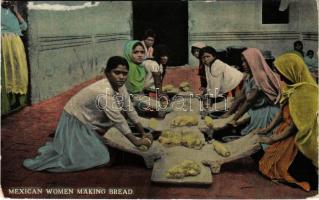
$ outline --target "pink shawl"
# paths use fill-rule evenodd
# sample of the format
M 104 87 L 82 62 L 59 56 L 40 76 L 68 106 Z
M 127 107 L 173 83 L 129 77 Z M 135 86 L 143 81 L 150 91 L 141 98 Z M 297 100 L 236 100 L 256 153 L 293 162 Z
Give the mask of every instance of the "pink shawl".
M 242 53 L 248 64 L 252 72 L 254 79 L 256 83 L 257 87 L 261 88 L 262 90 L 269 99 L 276 104 L 279 101 L 281 93 L 280 92 L 280 81 L 278 77 L 276 75 L 270 68 L 266 62 L 262 54 L 259 49 L 253 48 L 249 48 Z

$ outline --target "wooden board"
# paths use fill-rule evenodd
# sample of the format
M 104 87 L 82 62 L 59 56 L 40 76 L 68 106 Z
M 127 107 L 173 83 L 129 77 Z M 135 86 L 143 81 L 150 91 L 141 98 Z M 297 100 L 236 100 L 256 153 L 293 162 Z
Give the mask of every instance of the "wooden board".
M 197 150 L 191 149 L 181 146 L 176 146 L 174 147 L 165 148 L 164 153 L 161 159 L 155 162 L 152 173 L 151 181 L 161 183 L 187 184 L 193 184 L 200 185 L 205 184 L 205 185 L 213 183 L 212 175 L 209 167 L 202 165 L 200 156 L 201 154 L 201 150 Z M 180 164 L 184 160 L 190 160 L 194 161 L 201 166 L 201 173 L 196 176 L 188 176 L 181 179 L 171 179 L 164 177 L 167 170 L 175 165 Z
M 221 165 L 224 163 L 230 162 L 250 155 L 258 150 L 261 146 L 256 142 L 258 136 L 248 135 L 239 139 L 225 144 L 231 153 L 230 157 L 223 157 L 214 151 L 212 144 L 206 144 L 201 150 L 197 150 L 186 148 L 181 146 L 177 146 L 163 149 L 163 153 L 161 159 L 156 161 L 153 168 L 151 180 L 154 182 L 164 183 L 185 184 L 210 184 L 214 181 L 212 179 L 211 173 L 218 173 Z M 202 169 L 201 173 L 197 176 L 191 177 L 186 177 L 182 179 L 169 179 L 165 177 L 166 171 L 171 167 L 183 161 L 184 160 L 192 160 L 198 163 L 206 163 L 210 170 L 205 166 L 201 164 Z M 216 165 L 218 169 L 216 171 Z
M 146 165 L 149 168 L 153 168 L 151 180 L 155 182 L 181 184 L 212 184 L 212 179 L 211 172 L 219 173 L 220 166 L 224 163 L 248 156 L 259 149 L 260 145 L 256 141 L 256 136 L 248 135 L 234 141 L 225 144 L 232 154 L 228 157 L 223 157 L 215 152 L 211 144 L 205 144 L 201 150 L 192 149 L 181 146 L 166 147 L 156 141 L 154 141 L 151 147 L 148 151 L 141 151 L 136 147 L 124 136 L 115 128 L 110 128 L 104 136 L 107 144 L 108 145 L 118 149 L 138 155 L 143 157 Z M 182 179 L 167 179 L 165 176 L 165 172 L 171 167 L 184 160 L 192 160 L 201 165 L 201 172 L 198 176 L 190 177 L 186 177 Z M 201 164 L 201 163 L 205 163 L 207 167 Z M 217 170 L 215 169 L 217 165 Z

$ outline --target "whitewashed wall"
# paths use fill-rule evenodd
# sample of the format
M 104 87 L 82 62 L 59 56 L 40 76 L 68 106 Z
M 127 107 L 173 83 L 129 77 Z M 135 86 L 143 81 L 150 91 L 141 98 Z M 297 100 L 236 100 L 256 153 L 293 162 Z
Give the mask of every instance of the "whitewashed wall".
M 228 0 L 226 1 L 189 1 L 189 50 L 193 42 L 202 41 L 209 45 L 219 49 L 224 49 L 228 46 L 238 46 L 255 47 L 264 50 L 271 50 L 273 55 L 276 56 L 293 48 L 293 42 L 296 40 L 302 40 L 304 43 L 304 49 L 318 49 L 318 20 L 316 0 L 295 0 L 290 3 L 289 8 L 290 19 L 289 24 L 262 24 L 262 0 Z M 193 67 L 199 63 L 190 53 L 189 62 Z
M 74 1 L 39 1 L 35 2 L 29 2 L 28 6 L 29 38 L 29 49 L 31 92 L 31 102 L 35 103 L 53 97 L 69 89 L 75 85 L 79 84 L 91 79 L 99 74 L 106 64 L 106 60 L 113 55 L 122 55 L 124 43 L 131 38 L 132 22 L 132 7 L 131 2 L 123 1 L 92 2 Z

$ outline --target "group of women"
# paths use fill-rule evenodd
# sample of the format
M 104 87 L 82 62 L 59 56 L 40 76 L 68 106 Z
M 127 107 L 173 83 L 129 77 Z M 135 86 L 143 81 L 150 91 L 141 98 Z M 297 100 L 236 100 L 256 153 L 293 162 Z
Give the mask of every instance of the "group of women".
M 234 115 L 227 124 L 235 127 L 239 125 L 238 120 L 247 111 L 250 117 L 248 124 L 241 131 L 241 135 L 252 134 L 257 134 L 262 145 L 263 149 L 258 159 L 258 164 L 260 172 L 267 177 L 273 180 L 290 183 L 299 186 L 308 192 L 312 188 L 317 189 L 318 147 L 317 141 L 318 131 L 317 115 L 318 109 L 318 86 L 314 79 L 311 75 L 303 59 L 299 56 L 293 53 L 286 53 L 277 57 L 274 63 L 275 69 L 274 71 L 269 67 L 260 50 L 255 48 L 248 48 L 242 52 L 242 73 L 224 63 L 217 58 L 215 49 L 208 46 L 200 48 L 198 58 L 206 76 L 206 93 L 210 90 L 217 91 L 223 94 L 230 92 L 240 86 L 240 93 L 236 95 L 230 109 L 220 118 L 225 118 Z M 209 95 L 216 98 L 216 95 Z
M 286 53 L 277 57 L 274 63 L 274 72 L 268 65 L 259 49 L 253 48 L 246 49 L 242 54 L 243 67 L 241 71 L 222 62 L 218 57 L 215 49 L 200 42 L 192 44 L 192 54 L 199 59 L 199 73 L 203 94 L 208 94 L 209 98 L 215 98 L 219 95 L 231 93 L 235 96 L 235 100 L 228 111 L 221 117 L 225 118 L 235 114 L 231 119 L 228 124 L 234 127 L 238 126 L 238 119 L 247 111 L 251 119 L 240 134 L 257 134 L 260 142 L 263 146 L 263 152 L 258 161 L 259 171 L 269 179 L 290 183 L 300 187 L 307 191 L 317 187 L 318 151 L 317 137 L 318 131 L 317 115 L 318 107 L 318 86 L 309 71 L 303 59 L 295 53 Z M 104 72 L 105 78 L 83 89 L 69 100 L 65 106 L 56 129 L 54 139 L 39 149 L 39 155 L 33 159 L 26 159 L 23 164 L 26 168 L 37 171 L 44 170 L 55 172 L 78 171 L 107 164 L 110 159 L 109 152 L 101 137 L 110 127 L 115 127 L 135 146 L 151 146 L 153 139 L 151 134 L 146 134 L 141 124 L 137 113 L 132 105 L 143 108 L 148 107 L 152 109 L 161 108 L 160 102 L 144 95 L 144 90 L 159 88 L 158 97 L 162 94 L 161 88 L 168 57 L 167 51 L 157 51 L 152 48 L 156 35 L 148 30 L 143 41 L 130 41 L 126 43 L 124 50 L 124 57 L 114 56 L 109 59 Z M 28 82 L 27 64 L 23 44 L 20 38 L 27 25 L 17 10 L 17 6 L 10 1 L 2 1 L 1 6 L 2 25 L 1 110 L 2 114 L 7 113 L 16 105 L 22 106 L 26 104 L 26 98 Z M 142 134 L 142 138 L 134 136 L 126 119 L 125 114 Z
M 78 171 L 107 164 L 110 159 L 108 148 L 103 142 L 102 136 L 110 127 L 116 127 L 130 142 L 136 146 L 143 146 L 150 147 L 153 140 L 152 135 L 145 133 L 134 106 L 136 102 L 140 103 L 144 97 L 143 93 L 145 82 L 147 72 L 143 64 L 146 50 L 141 41 L 133 40 L 126 43 L 124 49 L 124 57 L 118 56 L 114 56 L 109 59 L 106 65 L 105 72 L 105 78 L 90 85 L 84 88 L 69 100 L 65 106 L 58 123 L 53 141 L 49 141 L 44 146 L 39 149 L 39 155 L 32 159 L 27 159 L 22 163 L 26 168 L 37 171 L 44 170 L 55 172 Z M 132 132 L 130 126 L 134 125 L 142 134 L 142 137 L 136 137 Z M 131 123 L 126 120 L 126 115 Z
M 271 179 L 282 181 L 295 184 L 307 191 L 315 184 L 317 165 L 317 133 L 318 87 L 303 60 L 294 54 L 287 53 L 277 57 L 274 63 L 277 70 L 272 71 L 258 48 L 248 48 L 242 53 L 243 71 L 239 71 L 218 59 L 213 47 L 204 47 L 199 50 L 198 56 L 204 68 L 208 89 L 213 89 L 222 94 L 229 92 L 239 87 L 240 93 L 235 96 L 234 102 L 229 110 L 222 117 L 228 117 L 235 112 L 229 123 L 233 127 L 239 126 L 237 121 L 246 111 L 251 116 L 247 126 L 242 130 L 241 134 L 257 134 L 260 141 L 264 148 L 264 152 L 258 163 L 260 172 Z M 83 89 L 69 100 L 64 109 L 58 124 L 53 141 L 48 143 L 39 149 L 40 155 L 33 159 L 24 160 L 24 166 L 32 170 L 46 170 L 56 172 L 82 170 L 107 164 L 109 160 L 108 148 L 103 143 L 101 137 L 110 127 L 116 127 L 130 141 L 136 146 L 152 146 L 152 135 L 145 133 L 131 101 L 139 101 L 145 88 L 145 79 L 147 72 L 143 63 L 145 59 L 145 47 L 140 41 L 134 40 L 126 43 L 124 50 L 124 57 L 116 56 L 109 58 L 105 70 L 105 78 Z M 134 136 L 124 115 L 128 116 L 130 120 L 142 134 L 141 138 Z M 294 170 L 300 159 L 310 164 L 300 170 Z M 313 167 L 314 175 L 306 177 L 301 175 L 310 174 L 309 167 Z M 137 95 L 130 98 L 129 93 Z

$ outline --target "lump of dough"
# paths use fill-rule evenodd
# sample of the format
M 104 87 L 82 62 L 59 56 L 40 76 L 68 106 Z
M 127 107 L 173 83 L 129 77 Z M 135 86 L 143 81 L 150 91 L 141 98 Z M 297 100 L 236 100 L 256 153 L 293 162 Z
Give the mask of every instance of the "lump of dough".
M 213 123 L 214 125 L 213 120 L 211 117 L 207 116 L 205 116 L 204 121 L 207 127 L 212 128 L 213 128 Z
M 180 88 L 189 87 L 190 85 L 190 83 L 186 81 L 184 81 L 179 84 Z
M 166 178 L 175 179 L 180 179 L 185 177 L 186 176 L 196 176 L 201 173 L 201 167 L 195 162 L 191 160 L 185 160 L 180 163 L 168 169 L 165 174 Z
M 177 129 L 173 129 L 171 130 L 164 130 L 159 138 L 159 142 L 163 144 L 180 145 L 182 145 L 188 148 L 201 149 L 204 144 L 204 142 L 202 138 L 200 136 L 201 133 L 198 133 L 193 130 L 181 131 L 175 130 Z
M 174 87 L 172 84 L 168 84 L 162 87 L 162 91 L 165 92 L 172 90 Z
M 211 142 L 213 143 L 212 144 L 213 146 L 215 151 L 220 155 L 224 157 L 227 157 L 231 155 L 231 154 L 228 148 L 223 144 L 222 143 L 215 140 Z
M 171 123 L 171 125 L 176 127 L 187 126 L 197 126 L 198 124 L 198 118 L 196 116 L 190 115 L 179 115 L 174 118 L 173 119 Z

